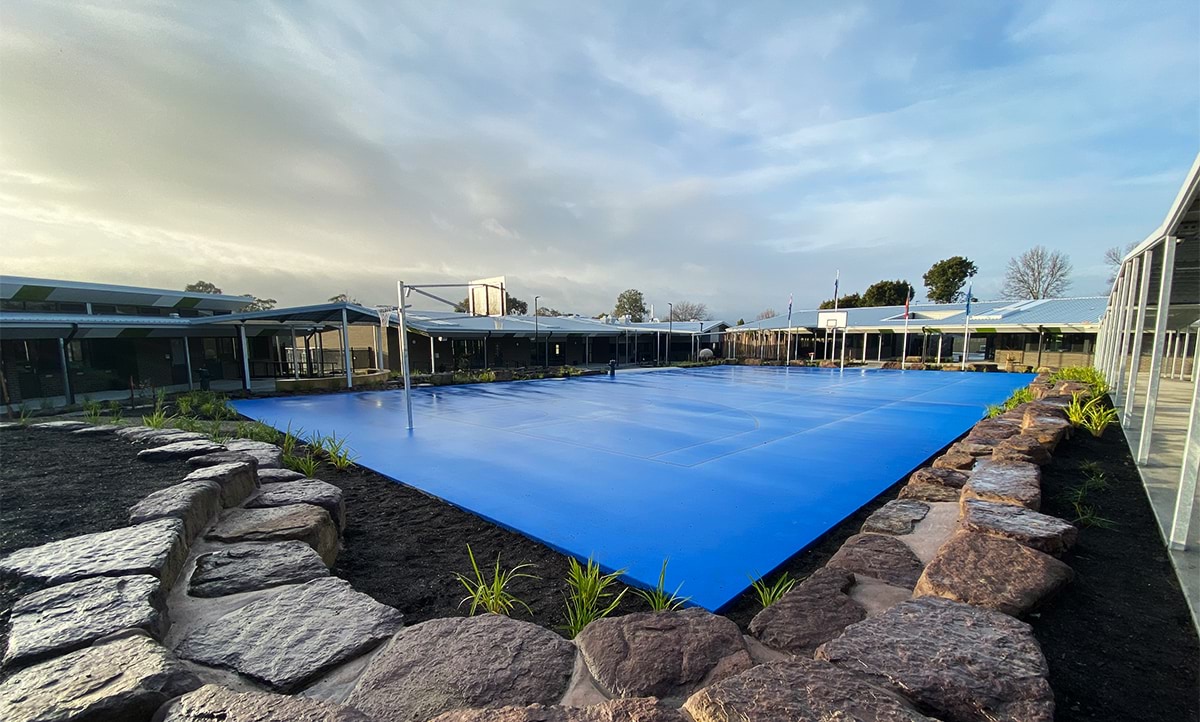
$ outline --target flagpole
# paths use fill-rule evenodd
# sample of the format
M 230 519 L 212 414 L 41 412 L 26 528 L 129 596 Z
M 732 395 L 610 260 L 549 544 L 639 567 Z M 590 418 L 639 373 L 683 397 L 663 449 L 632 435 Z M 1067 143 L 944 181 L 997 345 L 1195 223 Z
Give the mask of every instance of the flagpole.
M 903 337 L 901 368 L 902 370 L 906 369 L 907 349 L 907 342 L 909 331 L 909 318 L 910 314 L 906 312 L 905 317 L 905 323 Z
M 830 344 L 828 325 L 826 329 L 826 352 L 824 355 L 826 359 L 830 358 L 830 353 L 836 353 L 836 326 L 835 324 L 832 344 Z M 833 311 L 839 311 L 839 296 L 840 268 L 835 273 L 835 288 L 834 299 L 835 303 Z
M 787 345 L 785 359 L 785 366 L 790 367 L 791 338 L 792 332 L 792 310 L 793 298 L 789 294 L 788 316 Z

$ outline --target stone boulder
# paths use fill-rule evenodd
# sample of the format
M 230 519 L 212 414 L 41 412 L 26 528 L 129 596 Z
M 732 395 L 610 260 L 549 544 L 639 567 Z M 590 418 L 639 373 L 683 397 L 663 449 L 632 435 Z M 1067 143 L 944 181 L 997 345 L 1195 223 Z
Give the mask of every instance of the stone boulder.
M 185 538 L 189 541 L 195 538 L 207 525 L 210 519 L 221 510 L 221 486 L 212 480 L 197 480 L 183 482 L 152 493 L 129 509 L 129 524 L 137 524 L 164 518 L 174 518 L 183 521 Z
M 787 593 L 780 599 L 757 614 L 750 623 L 749 632 L 764 644 L 773 649 L 793 654 L 809 656 L 821 644 L 837 636 L 849 625 L 862 620 L 867 616 L 867 611 L 847 594 L 855 583 L 854 574 L 849 571 L 828 567 L 818 570 Z
M 861 532 L 871 532 L 880 534 L 903 535 L 911 533 L 916 523 L 925 518 L 930 508 L 927 504 L 912 500 L 896 499 L 888 502 L 870 515 L 861 528 Z
M 72 431 L 72 435 L 89 436 L 96 436 L 113 435 L 117 431 L 123 427 L 121 425 L 107 424 L 92 425 Z
M 254 463 L 244 462 L 232 462 L 199 468 L 187 475 L 184 481 L 196 481 L 203 480 L 217 483 L 221 488 L 220 498 L 221 504 L 226 508 L 236 506 L 246 499 L 257 487 L 258 483 Z
M 915 597 L 937 596 L 1018 616 L 1035 608 L 1066 585 L 1074 577 L 1070 567 L 1053 557 L 1008 539 L 970 532 L 959 532 L 943 545 L 923 573 L 914 590 Z
M 293 481 L 305 478 L 302 473 L 288 469 L 281 468 L 277 469 L 261 469 L 258 473 L 260 483 L 265 484 Z
M 1053 445 L 1041 443 L 1037 438 L 1026 431 L 1005 440 L 995 447 L 993 459 L 997 461 L 1009 461 L 1026 462 L 1041 465 L 1048 463 L 1051 459 L 1051 451 Z
M 968 531 L 989 534 L 1013 540 L 1031 548 L 1058 557 L 1073 545 L 1079 533 L 1075 526 L 1061 519 L 1030 510 L 1021 506 L 992 502 L 979 499 L 968 499 L 962 505 L 961 528 Z
M 948 450 L 947 452 L 936 458 L 932 464 L 932 468 L 939 469 L 962 470 L 968 470 L 972 469 L 976 461 L 976 457 L 962 451 L 954 450 Z
M 909 697 L 930 714 L 941 719 L 965 722 L 1051 722 L 1054 717 L 1054 696 L 1047 679 L 1048 666 L 1029 625 L 999 612 L 939 598 L 926 597 L 903 602 L 881 614 L 848 627 L 844 634 L 820 647 L 815 657 L 869 677 L 876 683 Z
M 189 581 L 188 594 L 197 597 L 214 597 L 269 588 L 286 584 L 295 584 L 329 576 L 329 572 L 319 554 L 311 547 L 300 541 L 284 541 L 275 543 L 235 545 L 199 556 Z
M 344 580 L 331 577 L 283 588 L 194 629 L 181 640 L 175 651 L 180 657 L 241 673 L 282 692 L 294 692 L 322 673 L 367 651 L 392 635 L 403 626 L 401 613 L 356 591 Z
M 574 664 L 575 650 L 571 643 L 553 632 L 534 624 L 499 615 L 434 619 L 402 630 L 369 663 L 346 701 L 378 722 L 420 722 L 456 708 L 557 703 L 566 692 Z
M 969 478 L 969 473 L 961 470 L 941 468 L 926 467 L 914 471 L 909 478 L 909 484 L 930 484 L 943 486 L 954 489 L 961 489 Z
M 963 490 L 962 499 L 975 498 L 1002 503 L 1020 505 L 1035 510 L 1040 509 L 1041 495 L 1041 473 L 1037 465 L 1028 462 L 991 460 L 980 464 L 979 468 L 975 469 Z
M 194 456 L 213 453 L 224 450 L 223 446 L 214 442 L 206 440 L 188 440 L 184 441 L 176 441 L 160 446 L 156 446 L 139 451 L 136 456 L 141 460 L 151 462 L 157 462 L 181 460 Z
M 977 458 L 982 457 L 991 456 L 995 445 L 985 443 L 981 443 L 964 439 L 950 446 L 947 451 L 950 452 L 966 454 Z
M 216 526 L 205 535 L 205 540 L 231 543 L 253 541 L 270 542 L 300 540 L 315 549 L 327 566 L 332 566 L 336 559 L 338 551 L 338 531 L 325 509 L 307 504 L 295 504 L 288 506 L 258 509 L 233 509 L 226 512 Z
M 164 428 L 158 429 L 140 425 L 138 426 L 126 426 L 113 432 L 120 438 L 133 443 L 166 443 L 177 440 L 189 440 L 203 437 L 194 433 L 172 428 Z
M 576 641 L 589 670 L 601 688 L 613 696 L 634 697 L 684 698 L 706 685 L 745 670 L 753 664 L 740 630 L 732 621 L 699 608 L 690 608 L 680 611 L 646 612 L 595 620 L 578 634 Z
M 899 491 L 898 498 L 927 502 L 943 502 L 958 501 L 961 493 L 958 489 L 937 484 L 910 482 Z
M 278 446 L 265 442 L 242 439 L 227 441 L 226 446 L 228 450 L 246 454 L 255 458 L 258 462 L 258 469 L 282 468 L 282 451 Z
M 838 568 L 885 582 L 892 585 L 911 589 L 920 577 L 923 566 L 920 560 L 908 545 L 893 536 L 860 533 L 849 538 L 827 563 L 827 567 Z
M 59 584 L 92 577 L 138 574 L 149 574 L 158 578 L 165 590 L 171 586 L 186 560 L 187 552 L 183 523 L 177 519 L 163 519 L 124 528 L 79 536 L 16 551 L 0 559 L 0 571 L 21 579 L 43 584 Z
M 1020 435 L 1034 439 L 1049 451 L 1053 451 L 1064 439 L 1069 438 L 1073 429 L 1070 422 L 1057 419 L 1042 419 L 1035 424 L 1025 427 Z
M 136 722 L 147 720 L 166 700 L 200 687 L 200 681 L 183 667 L 166 649 L 148 637 L 131 634 L 37 664 L 20 671 L 0 683 L 0 709 L 6 722 Z
M 14 604 L 11 611 L 11 629 L 3 664 L 23 663 L 85 647 L 96 640 L 127 629 L 141 629 L 159 640 L 166 631 L 167 621 L 158 580 L 148 574 L 117 577 L 96 577 L 51 587 L 23 597 Z
M 841 720 L 860 722 L 937 722 L 917 712 L 907 699 L 862 675 L 842 669 L 824 661 L 794 657 L 790 659 L 769 662 L 705 688 L 688 699 L 683 708 L 695 722 L 783 722 Z
M 263 488 L 261 492 L 246 503 L 247 508 L 269 508 L 304 503 L 320 507 L 327 511 L 339 530 L 344 529 L 346 518 L 346 509 L 342 490 L 338 487 L 317 479 L 306 478 L 294 481 L 273 483 Z
M 677 710 L 653 698 L 614 699 L 614 700 L 584 707 L 550 706 L 538 704 L 523 707 L 509 706 L 494 708 L 478 708 L 454 710 L 437 716 L 430 722 L 691 722 Z
M 229 722 L 372 722 L 371 718 L 352 708 L 298 696 L 289 696 L 257 691 L 237 692 L 217 685 L 209 684 L 169 702 L 155 716 L 155 722 L 215 722 L 223 720 Z
M 964 440 L 973 443 L 994 446 L 1003 440 L 1019 433 L 1021 429 L 1021 421 L 1000 417 L 995 417 L 979 421 L 968 433 Z
M 63 431 L 73 431 L 85 428 L 91 425 L 83 421 L 62 420 L 55 420 L 57 421 L 40 422 L 31 424 L 29 428 Z
M 207 467 L 233 463 L 248 463 L 253 465 L 256 470 L 258 462 L 256 458 L 248 454 L 234 451 L 223 451 L 214 453 L 191 457 L 186 461 L 187 465 L 194 468 Z

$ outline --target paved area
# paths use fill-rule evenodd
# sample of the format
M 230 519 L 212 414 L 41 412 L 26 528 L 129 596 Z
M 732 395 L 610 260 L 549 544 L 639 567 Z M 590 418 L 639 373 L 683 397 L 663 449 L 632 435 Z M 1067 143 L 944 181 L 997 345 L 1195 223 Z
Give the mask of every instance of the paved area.
M 1149 462 L 1138 467 L 1164 537 L 1169 538 L 1179 487 L 1184 445 L 1194 382 L 1163 379 L 1161 383 L 1155 420 Z M 1170 555 L 1191 608 L 1194 621 L 1200 629 L 1200 504 L 1193 498 L 1186 550 L 1172 549 Z M 1142 420 L 1139 413 L 1124 429 L 1130 447 L 1136 454 Z M 1144 409 L 1145 391 L 1139 393 L 1134 408 Z M 1144 373 L 1137 383 L 1142 390 L 1149 384 Z

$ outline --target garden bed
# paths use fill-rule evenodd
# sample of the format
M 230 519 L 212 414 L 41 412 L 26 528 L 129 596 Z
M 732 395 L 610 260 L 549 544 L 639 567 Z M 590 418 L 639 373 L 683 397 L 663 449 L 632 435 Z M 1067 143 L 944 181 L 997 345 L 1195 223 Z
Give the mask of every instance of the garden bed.
M 1077 518 L 1071 494 L 1084 480 L 1081 464 L 1092 461 L 1104 475 L 1108 487 L 1089 491 L 1084 502 L 1108 525 L 1081 527 L 1077 545 L 1062 558 L 1077 574 L 1067 590 L 1030 620 L 1050 667 L 1050 682 L 1056 694 L 1057 720 L 1200 720 L 1200 699 L 1197 695 L 1197 681 L 1200 676 L 1200 643 L 1134 462 L 1119 427 L 1112 425 L 1100 440 L 1081 432 L 1058 448 L 1051 463 L 1043 468 L 1043 513 L 1070 520 Z

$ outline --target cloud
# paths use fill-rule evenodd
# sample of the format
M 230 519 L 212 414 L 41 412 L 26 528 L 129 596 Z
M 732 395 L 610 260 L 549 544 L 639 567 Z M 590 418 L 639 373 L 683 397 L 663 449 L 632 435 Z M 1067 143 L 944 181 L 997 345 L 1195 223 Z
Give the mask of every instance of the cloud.
M 784 303 L 795 292 L 797 308 L 818 303 L 837 268 L 848 291 L 882 278 L 918 279 L 934 260 L 961 253 L 979 263 L 978 293 L 996 292 L 1008 257 L 1038 243 L 1066 251 L 1075 262 L 1077 292 L 1103 291 L 1102 249 L 1140 238 L 1158 224 L 1197 148 L 1198 80 L 1194 36 L 1200 11 L 1186 1 L 1130 6 L 1056 1 L 987 8 L 949 3 L 928 7 L 882 1 L 823 7 L 704 4 L 655 8 L 639 4 L 483 3 L 469 9 L 438 3 L 367 4 L 238 3 L 216 10 L 208 4 L 8 3 L 0 34 L 0 252 L 6 272 L 175 287 L 202 277 L 228 289 L 304 304 L 349 289 L 363 301 L 389 301 L 397 279 L 447 283 L 506 273 L 517 296 L 539 295 L 555 309 L 592 313 L 606 309 L 623 288 L 640 287 L 655 304 L 692 299 L 731 319 Z

